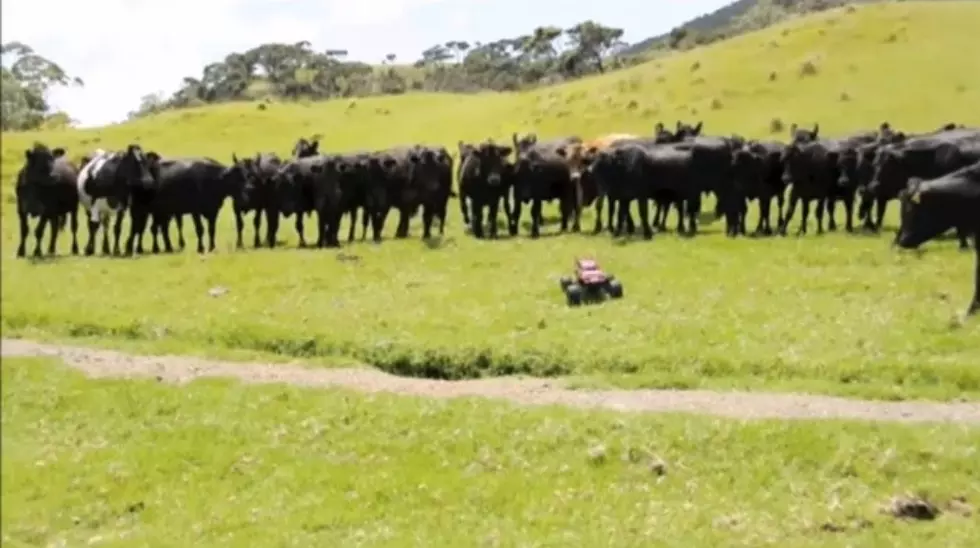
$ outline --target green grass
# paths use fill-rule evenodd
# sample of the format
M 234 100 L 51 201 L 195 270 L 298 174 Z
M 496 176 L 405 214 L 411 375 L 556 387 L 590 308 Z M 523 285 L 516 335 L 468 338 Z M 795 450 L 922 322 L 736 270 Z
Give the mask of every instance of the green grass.
M 515 373 L 585 377 L 588 382 L 651 387 L 703 387 L 796 390 L 887 398 L 976 399 L 980 394 L 980 324 L 951 321 L 969 297 L 973 259 L 950 242 L 933 243 L 921 259 L 891 250 L 888 235 L 874 238 L 841 234 L 766 240 L 728 240 L 717 222 L 691 242 L 668 233 L 650 242 L 617 242 L 587 235 L 481 242 L 463 234 L 457 204 L 452 202 L 447 238 L 434 250 L 420 242 L 416 223 L 411 241 L 352 245 L 361 261 L 339 261 L 335 252 L 297 251 L 290 221 L 280 230 L 290 249 L 233 252 L 233 222 L 228 211 L 221 220 L 219 252 L 206 258 L 192 253 L 127 260 L 71 259 L 36 264 L 12 259 L 16 238 L 11 181 L 26 148 L 35 138 L 67 148 L 74 157 L 97 147 L 119 147 L 135 139 L 164 154 L 204 154 L 227 160 L 233 152 L 288 151 L 297 136 L 324 132 L 323 149 L 342 150 L 416 142 L 454 144 L 459 139 L 508 138 L 512 131 L 534 130 L 543 136 L 631 131 L 649 133 L 657 120 L 704 119 L 707 133 L 767 137 L 770 120 L 819 122 L 827 135 L 877 126 L 883 120 L 908 131 L 932 129 L 948 121 L 980 125 L 980 57 L 949 53 L 976 50 L 980 5 L 971 2 L 907 3 L 831 11 L 616 73 L 528 93 L 463 96 L 423 94 L 306 105 L 275 104 L 260 112 L 254 104 L 227 105 L 169 113 L 103 129 L 3 135 L 3 203 L 2 326 L 6 336 L 38 334 L 51 338 L 87 338 L 99 344 L 134 343 L 146 348 L 196 353 L 228 350 L 348 363 L 353 360 L 403 374 L 454 378 Z M 593 254 L 625 283 L 626 300 L 576 311 L 565 308 L 556 280 L 579 254 Z M 228 295 L 211 299 L 206 291 L 217 284 L 230 288 Z M 799 69 L 808 60 L 818 67 L 815 76 L 799 77 Z M 191 222 L 185 230 L 194 249 Z
M 941 507 L 958 496 L 975 505 L 980 498 L 980 477 L 976 465 L 978 429 L 951 425 L 920 427 L 837 422 L 732 421 L 677 415 L 648 416 L 551 408 L 530 409 L 476 400 L 439 401 L 276 386 L 251 386 L 215 380 L 178 387 L 149 381 L 93 380 L 52 361 L 5 358 L 2 369 L 3 408 L 2 525 L 4 546 L 64 545 L 139 546 L 671 546 L 763 545 L 798 546 L 971 546 L 980 533 L 979 521 L 950 510 L 932 522 L 900 522 L 879 512 L 879 505 L 907 492 L 924 492 Z M 653 473 L 651 463 L 663 463 L 665 475 Z

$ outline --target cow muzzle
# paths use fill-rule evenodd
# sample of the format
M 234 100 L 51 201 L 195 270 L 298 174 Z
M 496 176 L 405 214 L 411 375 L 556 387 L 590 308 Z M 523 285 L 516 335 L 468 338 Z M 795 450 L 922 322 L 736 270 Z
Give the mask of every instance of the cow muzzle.
M 501 182 L 501 177 L 499 173 L 490 173 L 487 178 L 487 183 L 492 186 L 498 186 Z

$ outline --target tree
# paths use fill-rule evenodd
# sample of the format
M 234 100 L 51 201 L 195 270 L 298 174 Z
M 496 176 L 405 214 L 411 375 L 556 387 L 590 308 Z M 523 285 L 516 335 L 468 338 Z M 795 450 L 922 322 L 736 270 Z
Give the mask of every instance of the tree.
M 47 92 L 54 86 L 80 86 L 84 85 L 81 79 L 69 76 L 58 64 L 38 54 L 29 46 L 20 42 L 9 42 L 0 46 L 0 54 L 3 58 L 2 71 L 2 97 L 0 101 L 0 127 L 3 131 L 36 129 L 58 113 L 52 112 L 46 98 Z M 70 118 L 66 115 L 53 118 L 57 123 L 66 122 L 70 123 Z

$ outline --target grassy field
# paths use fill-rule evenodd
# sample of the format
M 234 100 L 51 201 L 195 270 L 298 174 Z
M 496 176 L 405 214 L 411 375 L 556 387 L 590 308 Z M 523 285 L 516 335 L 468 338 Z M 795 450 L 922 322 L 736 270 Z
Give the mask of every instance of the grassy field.
M 148 381 L 92 381 L 56 362 L 5 358 L 2 369 L 3 408 L 2 525 L 4 546 L 66 545 L 133 546 L 589 546 L 846 545 L 855 546 L 909 545 L 970 546 L 980 533 L 980 522 L 954 507 L 932 522 L 902 522 L 880 513 L 879 506 L 907 492 L 925 492 L 941 509 L 960 496 L 975 505 L 980 498 L 980 473 L 975 467 L 978 429 L 954 426 L 909 427 L 825 422 L 804 423 L 726 421 L 680 415 L 652 417 L 546 408 L 528 409 L 473 400 L 439 401 L 211 381 L 180 387 Z
M 343 251 L 360 259 L 340 261 L 335 251 L 297 251 L 290 222 L 281 231 L 290 249 L 234 252 L 231 212 L 220 221 L 218 253 L 204 258 L 194 253 L 123 260 L 71 258 L 36 264 L 13 259 L 16 233 L 11 181 L 27 146 L 36 139 L 67 148 L 74 157 L 97 147 L 120 147 L 134 139 L 167 155 L 196 154 L 228 160 L 232 152 L 288 151 L 297 136 L 323 132 L 323 149 L 346 150 L 419 142 L 446 144 L 533 130 L 543 136 L 631 131 L 649 133 L 656 121 L 704 119 L 707 133 L 768 137 L 771 121 L 819 123 L 826 135 L 873 127 L 885 120 L 904 130 L 927 130 L 949 121 L 980 125 L 980 57 L 950 53 L 976 50 L 980 5 L 969 2 L 916 3 L 906 2 L 836 10 L 605 76 L 523 94 L 419 95 L 302 105 L 227 105 L 169 113 L 127 124 L 91 130 L 3 135 L 3 199 L 2 324 L 4 334 L 87 339 L 98 344 L 134 343 L 149 349 L 189 352 L 243 351 L 333 362 L 361 362 L 401 374 L 453 378 L 517 373 L 578 376 L 587 382 L 652 387 L 739 387 L 849 394 L 887 398 L 980 398 L 980 324 L 954 321 L 971 290 L 972 254 L 957 252 L 955 242 L 935 242 L 921 258 L 890 250 L 889 236 L 833 235 L 730 241 L 716 223 L 693 241 L 666 234 L 649 243 L 583 235 L 479 242 L 464 234 L 455 201 L 446 238 L 436 246 L 421 243 L 417 224 L 411 241 L 357 244 Z M 580 310 L 566 309 L 556 280 L 580 254 L 593 254 L 625 283 L 625 300 Z M 215 285 L 230 289 L 222 298 L 207 295 Z M 805 63 L 814 74 L 800 76 Z M 185 229 L 194 248 L 191 223 Z

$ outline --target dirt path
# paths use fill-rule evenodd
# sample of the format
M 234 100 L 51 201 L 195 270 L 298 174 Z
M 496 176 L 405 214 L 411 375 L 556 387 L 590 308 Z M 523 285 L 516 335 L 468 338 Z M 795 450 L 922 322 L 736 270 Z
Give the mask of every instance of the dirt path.
M 562 405 L 581 408 L 601 408 L 620 411 L 643 412 L 685 412 L 736 418 L 819 419 L 830 418 L 901 422 L 952 422 L 980 424 L 980 403 L 879 402 L 797 394 L 660 390 L 620 390 L 598 391 L 570 390 L 562 387 L 560 381 L 541 379 L 492 379 L 465 381 L 439 381 L 398 377 L 370 369 L 318 369 L 286 365 L 224 362 L 177 356 L 135 356 L 112 351 L 39 343 L 14 339 L 2 339 L 2 356 L 45 356 L 58 358 L 93 377 L 150 377 L 163 381 L 183 383 L 202 377 L 228 377 L 251 383 L 282 383 L 311 387 L 338 387 L 373 393 L 384 392 L 435 398 L 447 398 L 473 396 L 507 400 L 524 405 Z

